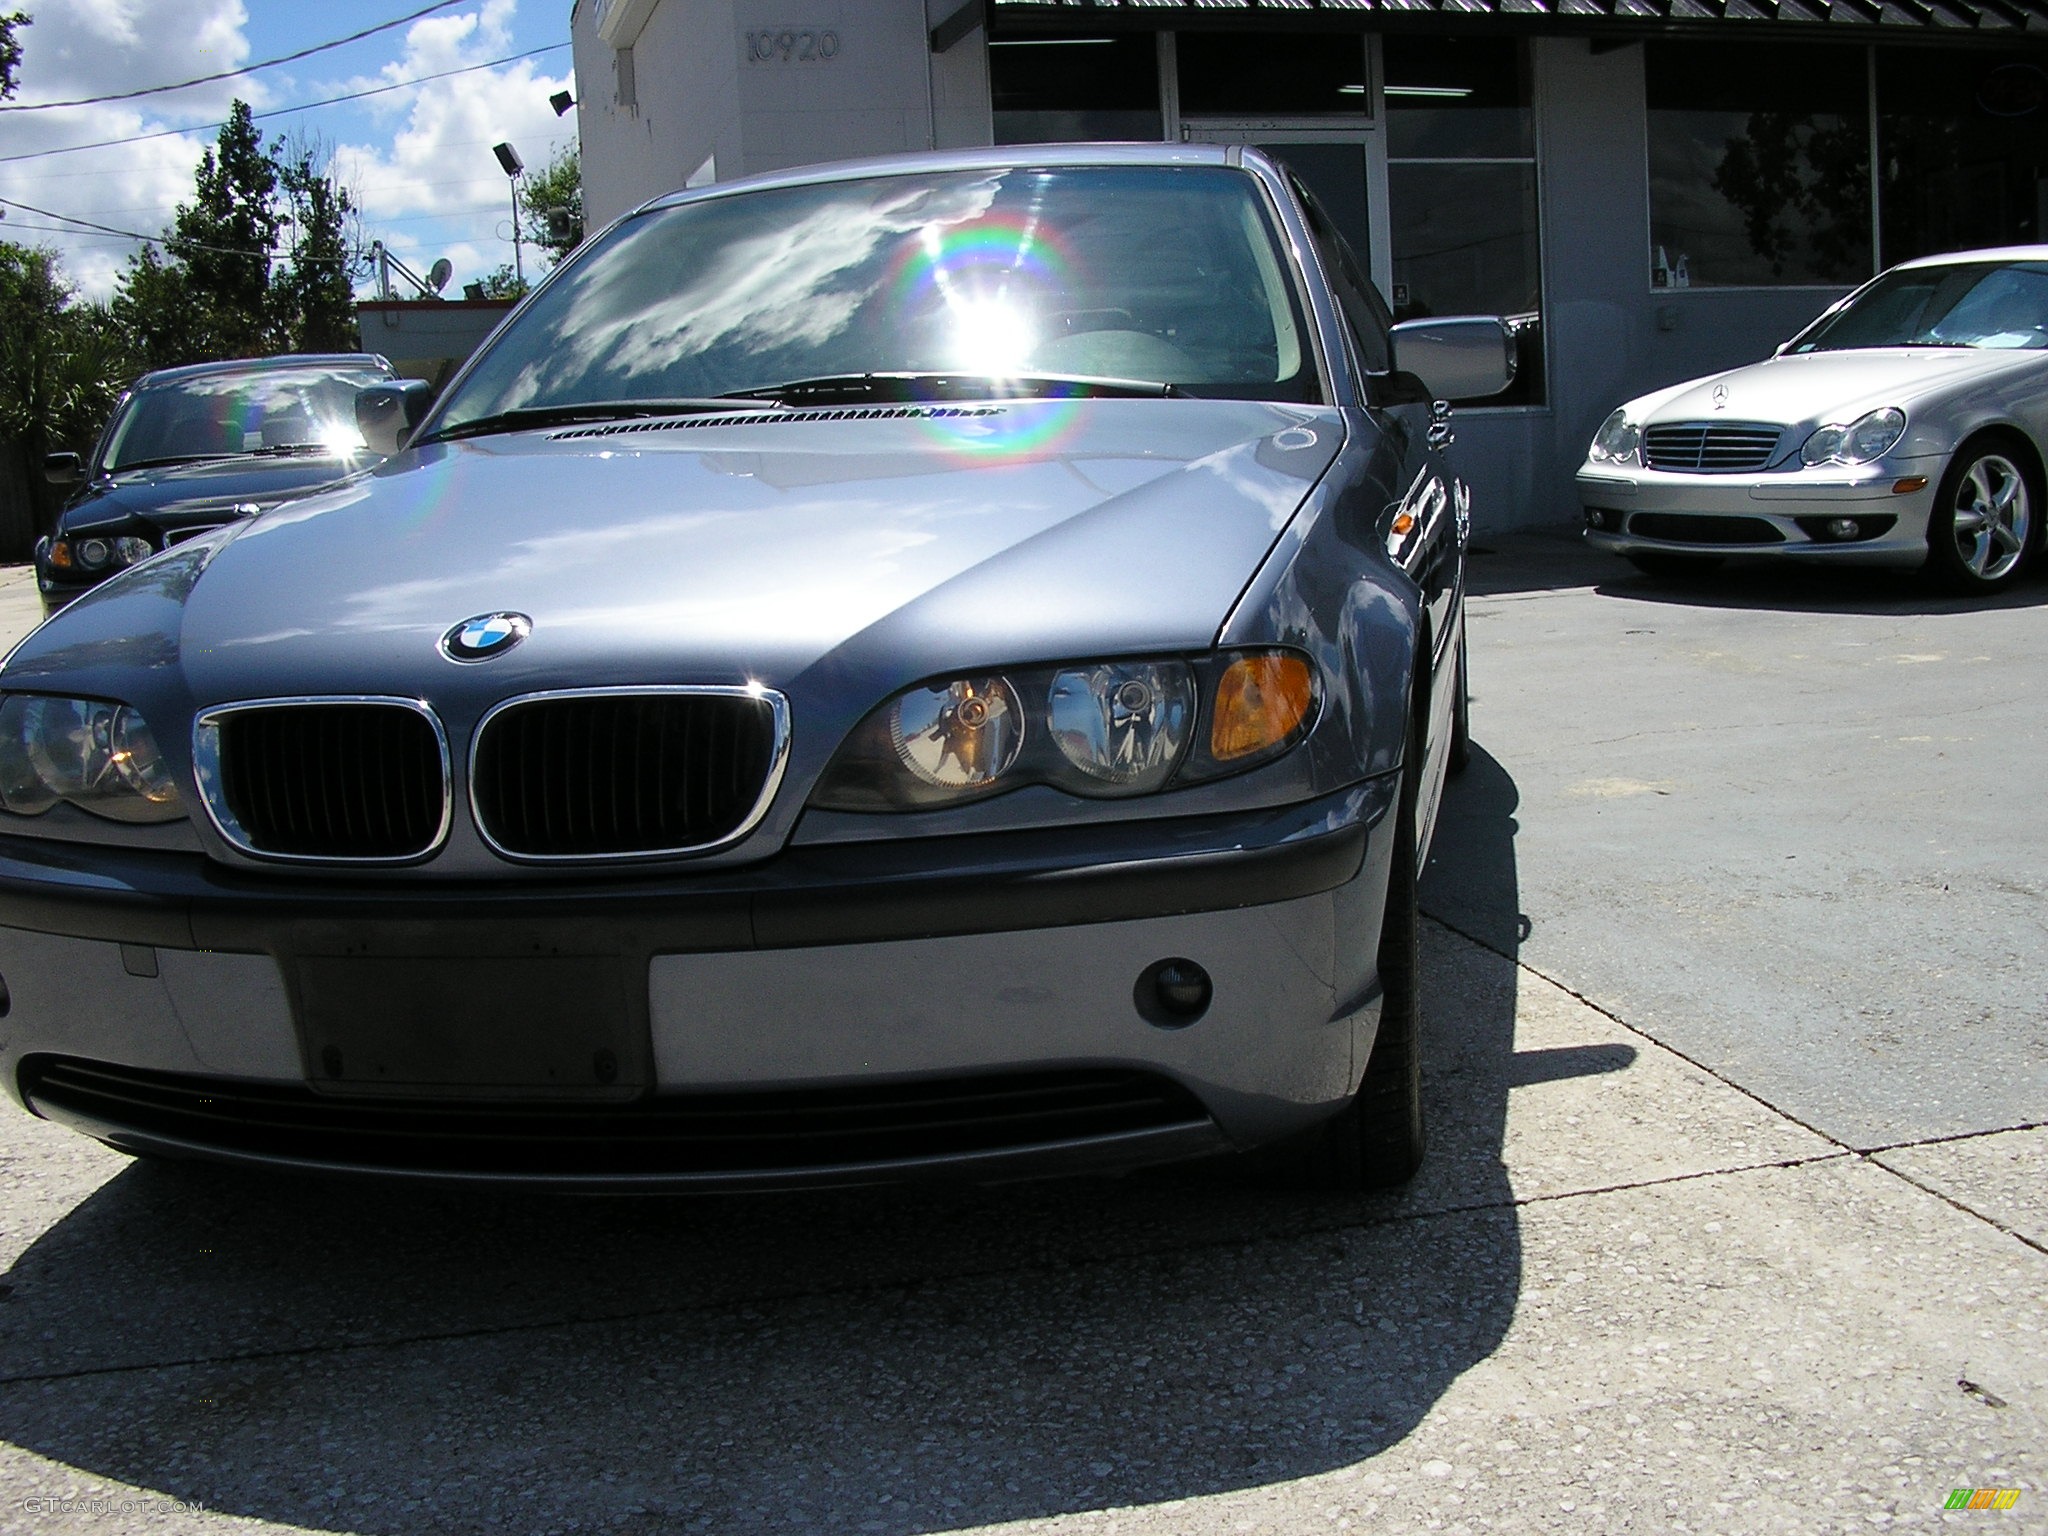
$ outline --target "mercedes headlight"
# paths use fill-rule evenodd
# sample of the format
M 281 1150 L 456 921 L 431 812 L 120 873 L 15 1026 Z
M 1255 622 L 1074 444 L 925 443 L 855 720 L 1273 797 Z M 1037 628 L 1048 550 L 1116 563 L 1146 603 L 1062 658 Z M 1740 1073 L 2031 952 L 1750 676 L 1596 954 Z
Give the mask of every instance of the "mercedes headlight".
M 1629 421 L 1625 407 L 1618 408 L 1609 415 L 1595 434 L 1589 452 L 1591 458 L 1598 462 L 1617 463 L 1633 463 L 1636 458 L 1640 436 L 1640 428 Z
M 62 800 L 98 816 L 129 823 L 166 822 L 185 815 L 177 786 L 143 716 L 129 705 L 97 700 L 15 695 L 0 703 L 0 805 L 13 814 L 36 817 Z
M 1318 697 L 1309 661 L 1292 650 L 1272 649 L 1195 658 L 1127 659 L 971 673 L 924 683 L 896 695 L 857 726 L 822 777 L 811 799 L 819 808 L 852 811 L 908 810 L 952 804 L 1032 784 L 1045 784 L 1090 798 L 1135 796 L 1240 771 L 1277 757 L 1300 742 L 1312 724 Z
M 1808 437 L 1801 449 L 1801 461 L 1811 468 L 1832 462 L 1850 465 L 1860 465 L 1872 462 L 1891 450 L 1903 435 L 1906 425 L 1906 414 L 1898 408 L 1883 408 L 1868 413 L 1848 425 L 1834 424 L 1823 425 Z

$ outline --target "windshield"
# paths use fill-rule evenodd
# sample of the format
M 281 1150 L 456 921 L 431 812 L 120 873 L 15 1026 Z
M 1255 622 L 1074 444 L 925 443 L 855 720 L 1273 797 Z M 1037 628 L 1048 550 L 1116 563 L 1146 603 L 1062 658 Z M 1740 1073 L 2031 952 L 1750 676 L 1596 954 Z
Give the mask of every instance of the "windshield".
M 426 430 L 439 433 L 501 414 L 587 403 L 715 397 L 799 381 L 883 373 L 1082 376 L 1168 383 L 1189 394 L 1298 401 L 1317 398 L 1299 310 L 1254 180 L 1230 168 L 1137 166 L 973 171 L 885 177 L 747 192 L 658 210 L 620 225 L 552 283 L 496 339 Z
M 365 444 L 354 422 L 357 391 L 388 379 L 376 369 L 295 367 L 209 373 L 140 388 L 131 395 L 110 433 L 102 468 L 109 473 L 143 464 L 296 449 L 341 454 L 361 451 Z
M 1791 348 L 1794 353 L 1888 346 L 1966 347 L 2048 350 L 2048 262 L 2009 263 L 1965 263 L 1898 270 L 1883 275 Z

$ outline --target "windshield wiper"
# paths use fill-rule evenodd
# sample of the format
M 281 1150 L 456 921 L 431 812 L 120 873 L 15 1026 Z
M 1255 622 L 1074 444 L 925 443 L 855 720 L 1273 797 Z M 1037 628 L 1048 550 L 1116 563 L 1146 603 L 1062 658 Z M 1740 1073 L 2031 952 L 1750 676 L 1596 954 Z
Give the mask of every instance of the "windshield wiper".
M 242 456 L 236 453 L 218 452 L 205 452 L 165 455 L 127 461 L 108 467 L 104 473 L 111 475 L 139 469 L 199 462 L 225 460 Z
M 900 371 L 821 376 L 736 392 L 724 398 L 773 401 L 792 406 L 843 403 L 873 400 L 909 402 L 1015 398 L 1122 397 L 1145 398 L 1183 397 L 1185 392 L 1169 382 L 1081 375 L 957 373 Z
M 685 398 L 573 403 L 550 406 L 518 407 L 444 427 L 416 441 L 412 445 L 587 422 L 682 415 L 743 409 L 730 398 Z
M 246 452 L 246 456 L 266 456 L 339 455 L 346 451 L 333 445 L 315 442 L 266 445 Z

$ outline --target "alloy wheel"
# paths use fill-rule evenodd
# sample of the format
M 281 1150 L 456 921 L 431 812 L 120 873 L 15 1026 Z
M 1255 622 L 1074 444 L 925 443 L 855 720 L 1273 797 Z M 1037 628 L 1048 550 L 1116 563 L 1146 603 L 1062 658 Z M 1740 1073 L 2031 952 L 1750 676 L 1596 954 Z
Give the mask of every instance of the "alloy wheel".
M 1997 582 L 2009 574 L 2025 555 L 2032 530 L 2031 500 L 2023 473 L 2014 462 L 1998 453 L 1985 453 L 1970 465 L 1957 487 L 1952 518 L 1953 537 L 1958 558 L 1970 575 L 1982 582 Z

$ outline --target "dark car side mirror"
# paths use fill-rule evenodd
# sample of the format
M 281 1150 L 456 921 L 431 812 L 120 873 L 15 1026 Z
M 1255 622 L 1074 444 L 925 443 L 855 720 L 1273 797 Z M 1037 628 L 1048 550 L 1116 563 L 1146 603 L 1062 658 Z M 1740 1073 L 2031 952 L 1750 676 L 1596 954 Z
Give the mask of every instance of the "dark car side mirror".
M 1516 364 L 1515 338 L 1509 324 L 1498 316 L 1454 316 L 1406 321 L 1392 327 L 1396 367 L 1420 377 L 1436 399 L 1467 400 L 1488 397 L 1504 391 L 1514 380 Z
M 405 379 L 371 386 L 360 391 L 356 398 L 356 421 L 369 452 L 387 456 L 396 453 L 426 414 L 431 399 L 431 387 L 425 380 Z
M 45 481 L 54 486 L 68 486 L 77 484 L 85 477 L 82 456 L 74 452 L 49 453 L 44 457 L 43 470 Z

